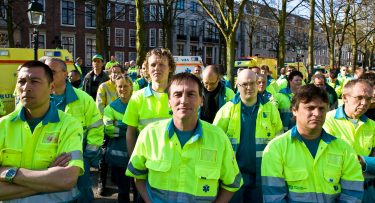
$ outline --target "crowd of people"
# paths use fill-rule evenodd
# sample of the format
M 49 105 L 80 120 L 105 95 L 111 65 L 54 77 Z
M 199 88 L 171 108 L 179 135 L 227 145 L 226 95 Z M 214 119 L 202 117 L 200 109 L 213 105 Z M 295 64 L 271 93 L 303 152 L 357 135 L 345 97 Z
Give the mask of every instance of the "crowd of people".
M 225 79 L 225 68 L 220 65 L 199 66 L 191 73 L 175 73 L 176 67 L 172 54 L 168 49 L 159 48 L 148 51 L 143 64 L 138 68 L 133 60 L 122 65 L 113 56 L 106 64 L 101 54 L 92 56 L 92 70 L 82 76 L 82 58 L 77 58 L 74 71 L 69 72 L 64 61 L 54 58 L 45 57 L 38 61 L 29 61 L 19 67 L 16 88 L 18 102 L 14 111 L 0 119 L 0 202 L 94 202 L 93 184 L 90 179 L 90 168 L 99 168 L 98 195 L 105 195 L 107 188 L 107 174 L 111 174 L 112 180 L 118 188 L 118 202 L 130 202 L 132 192 L 134 202 L 343 202 L 375 202 L 375 123 L 374 119 L 375 99 L 375 73 L 359 67 L 351 75 L 349 67 L 342 66 L 338 74 L 335 69 L 328 73 L 316 72 L 309 81 L 293 66 L 280 68 L 280 78 L 272 78 L 270 70 L 266 65 L 239 69 L 234 87 Z M 5 113 L 0 100 L 0 115 Z

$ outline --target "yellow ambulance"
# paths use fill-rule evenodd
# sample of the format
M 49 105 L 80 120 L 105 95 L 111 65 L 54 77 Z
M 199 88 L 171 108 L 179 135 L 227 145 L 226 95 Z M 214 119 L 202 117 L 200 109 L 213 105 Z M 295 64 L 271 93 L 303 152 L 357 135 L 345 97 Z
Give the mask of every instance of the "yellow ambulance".
M 0 48 L 0 99 L 3 101 L 5 108 L 7 114 L 14 110 L 14 92 L 16 83 L 17 75 L 17 68 L 21 65 L 26 62 L 34 59 L 34 50 L 26 48 Z M 68 71 L 75 69 L 72 56 L 67 50 L 43 49 L 38 49 L 38 58 L 45 56 L 57 58 L 61 59 L 66 62 L 68 67 Z
M 199 56 L 174 56 L 174 60 L 176 65 L 176 69 L 175 74 L 183 72 L 188 72 L 190 73 L 194 71 L 195 67 L 199 65 L 201 68 L 202 66 L 202 71 L 204 68 L 202 58 Z
M 243 57 L 239 58 L 236 60 L 234 65 L 235 69 L 235 74 L 237 73 L 237 69 L 242 68 L 250 68 L 256 66 L 260 68 L 263 65 L 267 65 L 272 73 L 272 77 L 275 79 L 277 79 L 277 60 L 274 58 L 265 57 L 255 56 L 246 56 L 248 57 Z

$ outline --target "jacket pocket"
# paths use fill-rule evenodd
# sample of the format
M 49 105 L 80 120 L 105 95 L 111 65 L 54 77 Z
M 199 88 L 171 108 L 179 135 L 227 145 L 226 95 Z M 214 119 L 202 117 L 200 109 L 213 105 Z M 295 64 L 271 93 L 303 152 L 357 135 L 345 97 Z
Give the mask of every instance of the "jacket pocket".
M 219 184 L 220 172 L 219 168 L 215 167 L 207 166 L 199 166 L 199 165 L 195 167 L 195 173 L 197 181 L 195 190 L 197 198 L 202 197 L 206 197 L 204 198 L 210 197 L 214 197 L 217 195 Z
M 57 148 L 57 145 L 55 144 L 40 144 L 36 150 L 36 152 L 34 161 L 34 165 L 35 169 L 44 169 L 48 168 L 53 161 L 54 161 L 57 156 L 56 152 Z
M 172 175 L 168 173 L 171 169 L 171 163 L 170 161 L 162 160 L 147 160 L 145 164 L 145 165 L 148 169 L 148 181 L 150 185 L 154 187 L 157 186 L 163 185 L 164 190 L 169 188 L 169 179 L 166 177 Z
M 5 149 L 0 150 L 0 166 L 6 166 L 19 167 L 21 166 L 22 150 L 7 148 L 3 148 Z

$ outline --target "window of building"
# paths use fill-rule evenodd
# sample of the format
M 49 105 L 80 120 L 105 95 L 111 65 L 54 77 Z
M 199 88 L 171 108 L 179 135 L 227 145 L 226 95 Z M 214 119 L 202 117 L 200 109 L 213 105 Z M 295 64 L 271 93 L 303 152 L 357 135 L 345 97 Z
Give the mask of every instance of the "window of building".
M 177 44 L 177 55 L 182 56 L 184 55 L 184 44 Z
M 92 57 L 96 54 L 96 39 L 93 37 L 88 37 L 86 38 L 85 49 L 85 53 L 86 51 L 85 58 L 86 66 L 90 66 L 92 65 L 91 62 Z
M 190 32 L 191 36 L 197 37 L 195 36 L 198 36 L 197 29 L 197 20 L 191 20 L 191 34 Z
M 177 9 L 178 10 L 184 10 L 185 2 L 184 0 L 177 0 L 176 4 L 177 3 L 176 7 Z
M 150 15 L 150 13 L 149 8 L 145 6 L 144 9 L 143 13 L 144 11 L 144 20 L 145 22 L 149 21 Z
M 190 8 L 191 12 L 197 12 L 197 8 L 198 8 L 197 2 L 191 1 L 190 4 Z
M 149 21 L 156 21 L 157 17 L 157 5 L 150 5 L 149 10 Z
M 177 34 L 182 35 L 184 35 L 184 18 L 177 18 L 177 27 L 178 31 L 177 29 Z
M 75 24 L 75 2 L 70 0 L 62 0 L 61 3 L 61 24 L 64 25 L 69 25 L 74 26 Z
M 135 6 L 129 6 L 129 21 L 132 22 L 136 22 L 136 10 Z
M 262 37 L 262 49 L 267 49 L 267 37 L 265 36 L 266 37 Z
M 158 9 L 159 13 L 158 17 L 159 21 L 163 21 L 162 20 L 164 17 L 164 7 L 163 6 L 159 6 L 159 11 Z
M 165 47 L 163 44 L 163 29 L 159 29 L 159 34 L 158 32 L 159 36 L 159 47 Z
M 256 36 L 256 39 L 255 48 L 259 49 L 260 48 L 261 38 L 260 36 Z
M 208 22 L 206 25 L 207 31 L 206 29 L 207 36 L 205 37 L 213 39 L 218 39 L 218 33 L 215 26 L 214 25 L 214 24 Z
M 111 35 L 110 34 L 110 27 L 107 27 L 107 36 L 108 46 L 110 46 Z
M 190 47 L 190 55 L 193 56 L 197 56 L 198 55 L 198 51 L 197 46 L 193 45 Z
M 112 15 L 111 10 L 111 3 L 108 3 L 107 5 L 106 18 L 107 19 L 111 19 L 111 13 Z
M 43 11 L 46 11 L 46 7 L 45 0 L 41 0 L 37 2 L 41 4 L 42 4 L 43 7 Z M 45 13 L 43 13 L 43 16 L 42 23 L 45 23 Z
M 130 52 L 128 53 L 129 59 L 129 61 L 134 60 L 134 62 L 137 58 L 137 56 L 136 52 Z
M 42 49 L 46 48 L 45 44 L 47 43 L 45 41 L 46 37 L 45 33 L 39 33 L 38 38 L 38 48 Z M 30 33 L 30 47 L 34 47 L 34 38 L 33 33 Z
M 116 4 L 115 7 L 115 12 L 116 20 L 123 21 L 125 20 L 126 13 L 125 12 L 125 5 L 121 4 Z
M 75 40 L 74 36 L 68 35 L 62 35 L 61 38 L 61 42 L 62 48 L 67 50 L 71 53 L 72 53 L 74 59 L 75 57 Z
M 134 29 L 129 29 L 129 47 L 136 47 L 136 30 Z
M 150 29 L 149 32 L 149 47 L 155 47 L 156 45 L 156 29 Z
M 124 64 L 124 52 L 115 51 L 115 57 L 117 61 L 121 64 Z
M 85 22 L 86 27 L 93 28 L 97 27 L 96 26 L 95 15 L 95 6 L 96 5 L 92 4 L 87 3 L 85 6 L 85 20 L 86 24 Z
M 115 46 L 118 47 L 122 47 L 124 46 L 125 30 L 124 28 L 115 28 Z

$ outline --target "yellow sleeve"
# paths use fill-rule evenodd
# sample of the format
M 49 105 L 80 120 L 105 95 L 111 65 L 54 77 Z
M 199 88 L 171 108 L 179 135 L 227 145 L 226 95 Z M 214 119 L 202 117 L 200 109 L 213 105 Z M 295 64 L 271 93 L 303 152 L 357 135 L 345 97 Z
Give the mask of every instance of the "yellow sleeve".
M 83 129 L 79 121 L 72 117 L 67 115 L 65 118 L 67 120 L 62 122 L 64 122 L 64 129 L 62 129 L 61 134 L 59 137 L 59 143 L 58 147 L 57 154 L 60 154 L 64 152 L 67 153 L 71 153 L 72 157 L 72 158 L 68 165 L 71 166 L 76 166 L 80 168 L 81 168 L 80 176 L 81 175 L 82 175 L 84 171 L 83 160 L 82 141 L 83 137 Z
M 147 145 L 146 147 L 145 137 L 147 133 L 147 129 L 142 131 L 141 132 L 137 140 L 134 150 L 132 154 L 126 171 L 126 175 L 138 179 L 146 179 L 147 177 L 148 171 L 146 165 L 146 153 Z
M 224 189 L 231 192 L 235 192 L 240 189 L 241 185 L 242 187 L 243 181 L 242 176 L 239 170 L 238 166 L 233 149 L 229 140 L 226 135 L 222 132 L 221 132 L 224 139 L 224 143 L 223 160 L 221 168 L 221 172 L 220 179 L 221 184 L 220 186 Z
M 143 96 L 140 94 L 143 94 L 143 91 L 139 92 L 136 93 L 138 94 L 134 94 L 129 101 L 128 105 L 123 118 L 122 122 L 130 126 L 137 128 L 139 124 L 139 111 L 141 103 L 140 97 Z
M 105 134 L 112 138 L 113 138 L 115 129 L 114 123 L 116 119 L 113 111 L 110 105 L 107 105 L 109 106 L 105 107 L 103 116 L 104 130 Z
M 106 107 L 107 103 L 107 98 L 105 89 L 103 85 L 106 83 L 101 83 L 97 91 L 96 103 L 97 107 L 102 115 L 104 112 L 104 108 Z

